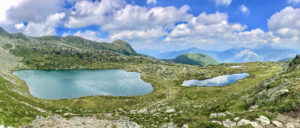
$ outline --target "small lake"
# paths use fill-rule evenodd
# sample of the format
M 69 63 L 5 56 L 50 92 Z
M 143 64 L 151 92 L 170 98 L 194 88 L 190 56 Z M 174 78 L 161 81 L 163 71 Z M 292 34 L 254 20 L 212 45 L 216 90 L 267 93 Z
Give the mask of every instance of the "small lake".
M 238 80 L 243 79 L 249 76 L 249 74 L 247 73 L 241 73 L 237 74 L 225 75 L 215 77 L 210 79 L 202 80 L 194 80 L 196 79 L 191 80 L 187 80 L 183 82 L 182 86 L 185 86 L 189 87 L 196 86 L 208 87 L 213 86 L 224 86 L 228 84 L 234 83 Z
M 25 81 L 29 89 L 30 93 L 34 96 L 38 98 L 47 99 L 65 99 L 76 98 L 86 96 L 102 95 L 119 96 L 134 96 L 147 94 L 152 92 L 153 88 L 151 84 L 147 83 L 140 79 L 140 74 L 135 72 L 127 72 L 123 70 L 19 70 L 12 73 L 19 78 Z

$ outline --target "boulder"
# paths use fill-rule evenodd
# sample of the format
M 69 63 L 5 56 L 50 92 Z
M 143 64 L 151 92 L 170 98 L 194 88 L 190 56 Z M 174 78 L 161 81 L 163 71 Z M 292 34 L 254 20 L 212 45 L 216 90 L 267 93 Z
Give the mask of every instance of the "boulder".
M 214 113 L 210 114 L 210 118 L 209 116 L 210 119 L 214 118 L 225 117 L 227 115 L 224 113 Z
M 174 113 L 175 111 L 175 109 L 171 108 L 169 109 L 168 110 L 167 108 L 166 113 Z
M 253 122 L 245 119 L 241 119 L 237 124 L 237 126 L 241 126 L 250 125 L 255 128 L 264 128 L 256 122 Z
M 184 128 L 189 128 L 188 125 L 189 124 L 185 124 L 181 127 Z
M 213 120 L 212 123 L 217 123 L 221 125 L 224 125 L 219 121 L 217 121 Z
M 235 117 L 234 120 L 237 121 L 241 118 L 238 117 Z
M 140 110 L 136 113 L 141 114 L 148 114 L 148 110 L 145 108 L 144 108 Z
M 270 124 L 270 120 L 266 117 L 261 115 L 258 119 L 257 117 L 256 120 L 260 122 L 260 124 L 264 125 L 265 126 Z
M 280 128 L 284 126 L 283 125 L 281 122 L 277 121 L 272 121 L 272 125 L 273 123 L 276 127 Z
M 229 119 L 225 119 L 227 120 L 223 121 L 223 125 L 226 127 L 235 127 L 236 126 L 236 122 L 230 121 Z
M 299 128 L 300 126 L 300 124 L 298 123 L 288 123 L 284 126 L 287 128 Z

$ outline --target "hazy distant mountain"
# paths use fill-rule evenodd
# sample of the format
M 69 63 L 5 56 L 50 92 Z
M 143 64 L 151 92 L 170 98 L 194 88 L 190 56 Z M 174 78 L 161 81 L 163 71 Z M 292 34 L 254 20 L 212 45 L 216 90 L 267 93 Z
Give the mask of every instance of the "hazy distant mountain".
M 161 59 L 173 59 L 178 56 L 185 53 L 201 53 L 206 54 L 210 56 L 219 62 L 253 62 L 262 61 L 262 62 L 269 61 L 278 61 L 285 58 L 292 58 L 299 54 L 300 52 L 295 50 L 285 49 L 275 48 L 269 45 L 263 45 L 253 48 L 234 48 L 223 51 L 213 51 L 203 50 L 196 48 L 192 48 L 184 50 L 178 51 L 173 51 L 158 53 L 150 55 L 156 58 Z
M 159 59 L 173 59 L 178 56 L 182 54 L 189 53 L 200 53 L 207 54 L 212 57 L 214 58 L 218 57 L 216 56 L 218 52 L 216 51 L 211 51 L 203 50 L 196 48 L 189 48 L 189 49 L 178 51 L 173 51 L 167 52 L 157 53 L 152 56 Z M 146 52 L 145 54 L 147 54 Z

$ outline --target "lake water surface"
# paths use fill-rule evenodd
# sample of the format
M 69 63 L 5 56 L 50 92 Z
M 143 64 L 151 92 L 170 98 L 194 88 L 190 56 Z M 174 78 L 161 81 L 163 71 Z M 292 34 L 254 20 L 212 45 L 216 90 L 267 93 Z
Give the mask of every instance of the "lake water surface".
M 44 99 L 65 99 L 76 98 L 86 96 L 100 95 L 123 96 L 134 96 L 147 94 L 153 91 L 151 84 L 147 83 L 140 79 L 140 74 L 135 72 L 127 72 L 123 70 L 20 70 L 18 71 L 14 71 L 13 74 L 25 81 L 28 87 L 31 94 L 36 97 Z
M 243 79 L 249 76 L 249 74 L 247 73 L 240 73 L 238 74 L 224 75 L 215 77 L 210 79 L 202 80 L 194 80 L 196 79 L 191 80 L 187 80 L 183 82 L 182 86 L 186 86 L 190 87 L 195 86 L 203 86 L 207 87 L 214 86 L 224 86 L 231 83 L 235 83 L 238 80 Z

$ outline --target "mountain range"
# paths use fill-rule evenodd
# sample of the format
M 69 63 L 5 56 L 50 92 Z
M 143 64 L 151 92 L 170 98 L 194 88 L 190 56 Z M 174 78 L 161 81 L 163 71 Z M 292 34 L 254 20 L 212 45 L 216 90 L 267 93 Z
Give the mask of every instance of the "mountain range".
M 160 52 L 153 52 L 152 55 L 150 51 L 145 52 L 141 51 L 138 51 L 145 54 L 146 54 L 159 59 L 173 59 L 182 54 L 187 53 L 202 53 L 210 56 L 220 63 L 225 63 L 230 62 L 230 63 L 251 62 L 263 62 L 272 61 L 276 62 L 287 58 L 292 58 L 299 54 L 300 52 L 295 50 L 287 49 L 276 48 L 269 45 L 263 45 L 253 48 L 235 48 L 229 49 L 222 51 L 204 50 L 197 48 L 191 48 L 183 50 L 176 51 Z

